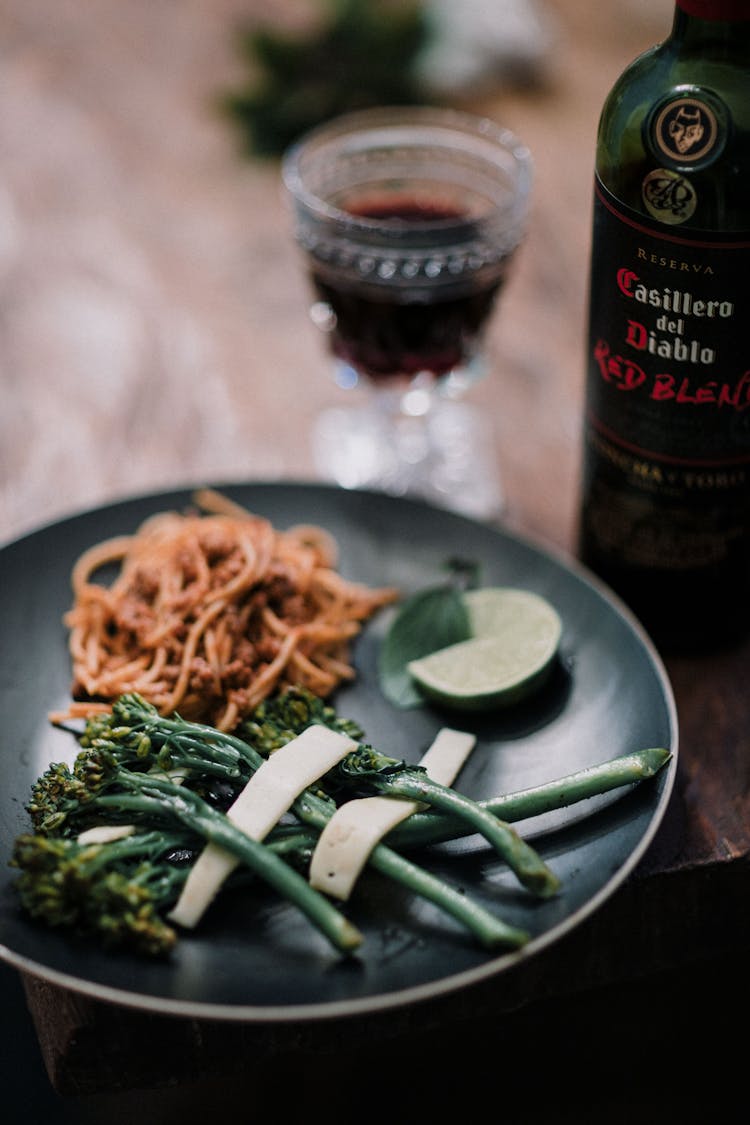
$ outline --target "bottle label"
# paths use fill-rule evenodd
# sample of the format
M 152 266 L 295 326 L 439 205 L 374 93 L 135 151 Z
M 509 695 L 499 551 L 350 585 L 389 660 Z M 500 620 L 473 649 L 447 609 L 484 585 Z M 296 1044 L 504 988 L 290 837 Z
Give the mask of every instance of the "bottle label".
M 720 125 L 717 113 L 706 97 L 695 94 L 688 96 L 679 93 L 668 98 L 654 113 L 651 128 L 653 147 L 660 156 L 676 164 L 694 168 L 698 163 L 702 166 L 716 157 L 723 147 L 725 131 Z
M 597 178 L 595 193 L 587 395 L 587 479 L 584 483 L 584 519 L 602 552 L 616 542 L 621 561 L 641 566 L 688 567 L 721 555 L 750 535 L 750 286 L 750 235 L 703 232 L 654 222 L 617 202 Z
M 730 128 L 730 115 L 724 102 L 713 92 L 697 87 L 678 87 L 670 92 L 653 107 L 646 120 L 643 132 L 644 144 L 659 166 L 646 174 L 641 185 L 641 198 L 647 214 L 661 223 L 677 226 L 691 220 L 699 202 L 697 190 L 688 173 L 704 172 L 723 154 Z
M 658 168 L 648 173 L 642 182 L 642 197 L 645 208 L 652 217 L 670 225 L 682 224 L 692 217 L 698 203 L 697 194 L 690 180 L 672 169 Z

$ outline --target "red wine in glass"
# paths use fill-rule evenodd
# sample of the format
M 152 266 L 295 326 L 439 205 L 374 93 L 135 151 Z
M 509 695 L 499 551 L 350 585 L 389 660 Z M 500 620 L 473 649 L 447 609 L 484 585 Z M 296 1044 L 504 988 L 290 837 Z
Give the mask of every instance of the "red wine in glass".
M 494 516 L 502 507 L 502 492 L 495 460 L 491 419 L 462 400 L 465 393 L 484 373 L 484 335 L 526 225 L 532 176 L 530 151 L 517 137 L 491 120 L 437 107 L 383 107 L 346 115 L 309 132 L 291 147 L 282 161 L 282 179 L 291 208 L 295 237 L 313 286 L 312 320 L 325 334 L 334 380 L 341 389 L 361 388 L 351 401 L 320 411 L 311 429 L 315 468 L 344 486 L 381 489 L 398 495 L 417 494 L 477 516 Z
M 460 284 L 412 293 L 403 287 L 369 284 L 352 279 L 349 274 L 334 275 L 330 269 L 318 268 L 313 260 L 311 276 L 316 295 L 332 312 L 329 340 L 330 351 L 359 374 L 373 381 L 409 380 L 421 372 L 438 379 L 467 364 L 477 350 L 480 336 L 491 314 L 503 282 L 503 272 L 494 271 L 492 277 L 476 281 L 463 277 Z M 411 227 L 458 220 L 467 221 L 470 217 L 456 207 L 443 202 L 404 195 L 368 198 L 346 205 L 345 210 L 354 216 L 407 225 Z

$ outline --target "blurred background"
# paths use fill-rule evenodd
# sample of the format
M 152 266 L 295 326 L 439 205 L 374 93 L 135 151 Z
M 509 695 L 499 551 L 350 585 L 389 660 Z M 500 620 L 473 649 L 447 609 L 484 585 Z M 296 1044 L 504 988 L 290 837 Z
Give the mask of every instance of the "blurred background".
M 501 448 L 510 520 L 564 546 L 569 540 L 575 502 L 589 216 L 596 122 L 604 94 L 627 61 L 668 32 L 673 6 L 664 0 L 624 0 L 616 5 L 580 0 L 276 0 L 0 0 L 0 539 L 5 541 L 61 515 L 123 495 L 210 479 L 309 478 L 313 473 L 307 433 L 316 411 L 342 394 L 330 381 L 321 339 L 307 316 L 308 292 L 293 245 L 278 180 L 278 153 L 302 128 L 335 112 L 376 101 L 442 101 L 491 116 L 519 133 L 533 151 L 537 176 L 531 228 L 490 334 L 492 376 L 472 391 L 472 401 L 488 410 Z M 524 496 L 524 479 L 539 456 L 556 465 L 553 488 Z

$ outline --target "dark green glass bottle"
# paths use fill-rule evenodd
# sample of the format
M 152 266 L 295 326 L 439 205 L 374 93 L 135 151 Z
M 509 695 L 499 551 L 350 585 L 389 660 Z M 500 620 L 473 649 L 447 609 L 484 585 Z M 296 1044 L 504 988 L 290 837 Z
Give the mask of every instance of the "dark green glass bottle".
M 677 0 L 671 35 L 635 60 L 617 80 L 602 109 L 597 140 L 579 548 L 581 559 L 625 600 L 662 650 L 696 652 L 739 639 L 750 631 L 750 0 Z

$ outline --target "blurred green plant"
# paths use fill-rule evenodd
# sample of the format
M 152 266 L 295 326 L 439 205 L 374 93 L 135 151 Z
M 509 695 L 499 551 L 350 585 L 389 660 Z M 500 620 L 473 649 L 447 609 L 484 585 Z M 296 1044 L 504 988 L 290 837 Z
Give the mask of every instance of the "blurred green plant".
M 416 75 L 415 60 L 427 41 L 429 31 L 422 4 L 414 0 L 322 0 L 322 16 L 312 31 L 294 34 L 268 26 L 241 29 L 238 33 L 238 49 L 250 68 L 247 84 L 220 97 L 220 107 L 239 130 L 243 150 L 250 155 L 277 156 L 304 131 L 338 114 L 375 105 L 398 104 L 424 104 L 435 100 L 422 87 Z

